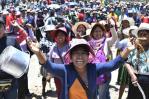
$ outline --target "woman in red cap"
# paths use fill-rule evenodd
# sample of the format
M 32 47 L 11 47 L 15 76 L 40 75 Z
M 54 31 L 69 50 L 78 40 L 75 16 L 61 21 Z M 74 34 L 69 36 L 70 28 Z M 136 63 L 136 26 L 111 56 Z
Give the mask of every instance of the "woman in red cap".
M 65 27 L 56 27 L 56 29 L 57 30 L 53 31 L 53 35 L 52 35 L 54 39 L 55 43 L 51 48 L 48 54 L 49 60 L 50 60 L 54 63 L 60 64 L 64 64 L 64 56 L 69 48 L 68 37 L 67 31 Z M 62 90 L 61 83 L 60 79 L 56 77 L 54 77 L 54 79 L 56 86 L 56 90 L 58 97 L 58 99 L 60 99 L 60 94 Z

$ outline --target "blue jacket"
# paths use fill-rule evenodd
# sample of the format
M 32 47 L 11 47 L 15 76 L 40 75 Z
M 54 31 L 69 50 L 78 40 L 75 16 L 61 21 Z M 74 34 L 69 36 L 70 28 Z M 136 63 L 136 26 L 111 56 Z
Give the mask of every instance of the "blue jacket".
M 89 95 L 88 99 L 97 99 L 96 95 L 97 89 L 96 82 L 96 78 L 100 75 L 106 72 L 108 72 L 112 71 L 116 69 L 123 64 L 124 64 L 125 61 L 124 60 L 121 56 L 117 56 L 114 60 L 108 62 L 102 63 L 95 63 L 97 64 L 89 63 L 87 65 L 87 71 L 88 83 Z M 47 60 L 47 61 L 43 66 L 51 73 L 55 76 L 59 78 L 61 80 L 62 84 L 62 89 L 63 89 L 61 94 L 61 98 L 59 99 L 69 99 L 69 88 L 70 88 L 77 77 L 77 72 L 74 70 L 73 65 L 72 63 L 68 65 L 61 64 L 57 64 L 53 63 L 52 62 Z

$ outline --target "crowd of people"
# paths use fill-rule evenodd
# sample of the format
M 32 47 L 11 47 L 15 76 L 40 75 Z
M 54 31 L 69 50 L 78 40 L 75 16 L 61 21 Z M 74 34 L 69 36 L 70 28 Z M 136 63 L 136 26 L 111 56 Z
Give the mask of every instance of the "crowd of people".
M 120 86 L 118 99 L 122 99 L 125 88 L 128 86 L 129 89 L 127 99 L 143 99 L 143 96 L 137 87 L 139 83 L 143 90 L 147 99 L 149 99 L 149 59 L 149 5 L 142 2 L 114 2 L 110 3 L 104 2 L 99 2 L 98 0 L 90 1 L 82 1 L 74 2 L 66 1 L 60 2 L 49 0 L 20 0 L 12 1 L 2 0 L 0 14 L 0 52 L 1 54 L 6 47 L 11 45 L 24 52 L 30 52 L 30 57 L 34 54 L 36 55 L 41 65 L 42 83 L 42 95 L 45 96 L 45 91 L 46 83 L 50 81 L 53 77 L 56 87 L 56 91 L 58 99 L 113 99 L 110 95 L 109 88 L 109 84 L 111 80 L 111 71 L 119 68 L 117 82 Z M 9 74 L 1 70 L 0 71 L 0 99 L 25 99 L 26 96 L 30 94 L 28 87 L 28 82 L 27 71 L 20 78 L 16 78 Z M 116 58 L 113 58 L 111 48 L 113 46 L 118 49 Z

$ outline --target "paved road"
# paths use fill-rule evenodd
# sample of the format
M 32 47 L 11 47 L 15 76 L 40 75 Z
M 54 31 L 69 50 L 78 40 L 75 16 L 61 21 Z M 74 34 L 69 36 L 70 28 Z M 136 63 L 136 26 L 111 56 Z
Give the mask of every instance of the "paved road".
M 29 83 L 29 87 L 30 93 L 34 93 L 32 98 L 26 98 L 29 99 L 42 99 L 43 97 L 41 96 L 42 82 L 42 77 L 40 73 L 40 64 L 39 66 L 37 58 L 34 54 L 31 59 L 30 65 L 29 68 L 28 77 Z M 120 86 L 116 85 L 117 75 L 118 70 L 116 70 L 112 72 L 112 79 L 110 84 L 111 88 L 110 89 L 111 99 L 118 99 L 118 95 L 119 87 Z M 57 99 L 55 95 L 55 87 L 53 79 L 52 78 L 50 85 L 49 84 L 48 82 L 46 88 L 47 93 L 47 97 L 43 99 Z M 127 88 L 122 99 L 126 99 L 128 89 Z M 113 51 L 115 51 L 114 49 Z

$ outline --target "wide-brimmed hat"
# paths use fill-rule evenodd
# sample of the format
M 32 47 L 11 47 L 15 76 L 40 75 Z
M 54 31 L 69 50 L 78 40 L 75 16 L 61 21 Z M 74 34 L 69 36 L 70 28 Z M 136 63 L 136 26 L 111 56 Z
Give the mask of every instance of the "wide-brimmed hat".
M 103 25 L 107 24 L 106 20 L 103 20 L 99 21 L 99 23 Z
M 90 35 L 92 29 L 90 28 L 86 30 L 86 35 Z
M 58 32 L 58 31 L 62 31 L 67 37 L 68 35 L 67 31 L 65 27 L 60 27 L 56 29 L 52 32 L 52 37 L 55 38 Z
M 20 11 L 16 11 L 16 16 L 22 15 L 21 14 L 21 12 Z
M 88 48 L 89 50 L 90 56 L 88 57 L 94 57 L 95 55 L 95 54 L 92 48 L 88 42 L 84 39 L 73 38 L 69 43 L 70 47 L 68 51 L 67 52 L 64 57 L 65 59 L 65 63 L 70 63 L 70 52 L 76 47 L 83 46 Z
M 9 13 L 6 9 L 2 11 L 3 16 L 4 15 L 8 15 Z
M 141 23 L 139 27 L 136 32 L 136 38 L 138 36 L 138 32 L 141 30 L 149 30 L 149 24 L 147 23 Z
M 78 22 L 72 27 L 72 31 L 76 34 L 77 34 L 77 30 L 78 26 L 82 25 L 85 26 L 86 30 L 87 29 L 91 28 L 91 25 L 89 23 L 85 22 Z
M 118 23 L 118 27 L 120 27 L 122 22 L 123 21 L 127 20 L 129 22 L 130 26 L 134 26 L 135 24 L 135 22 L 133 18 L 124 16 L 124 18 L 119 22 Z
M 130 26 L 130 27 L 123 30 L 122 33 L 128 36 L 129 36 L 129 31 L 132 30 L 131 32 L 135 37 L 136 35 L 136 30 L 139 28 L 136 26 Z

